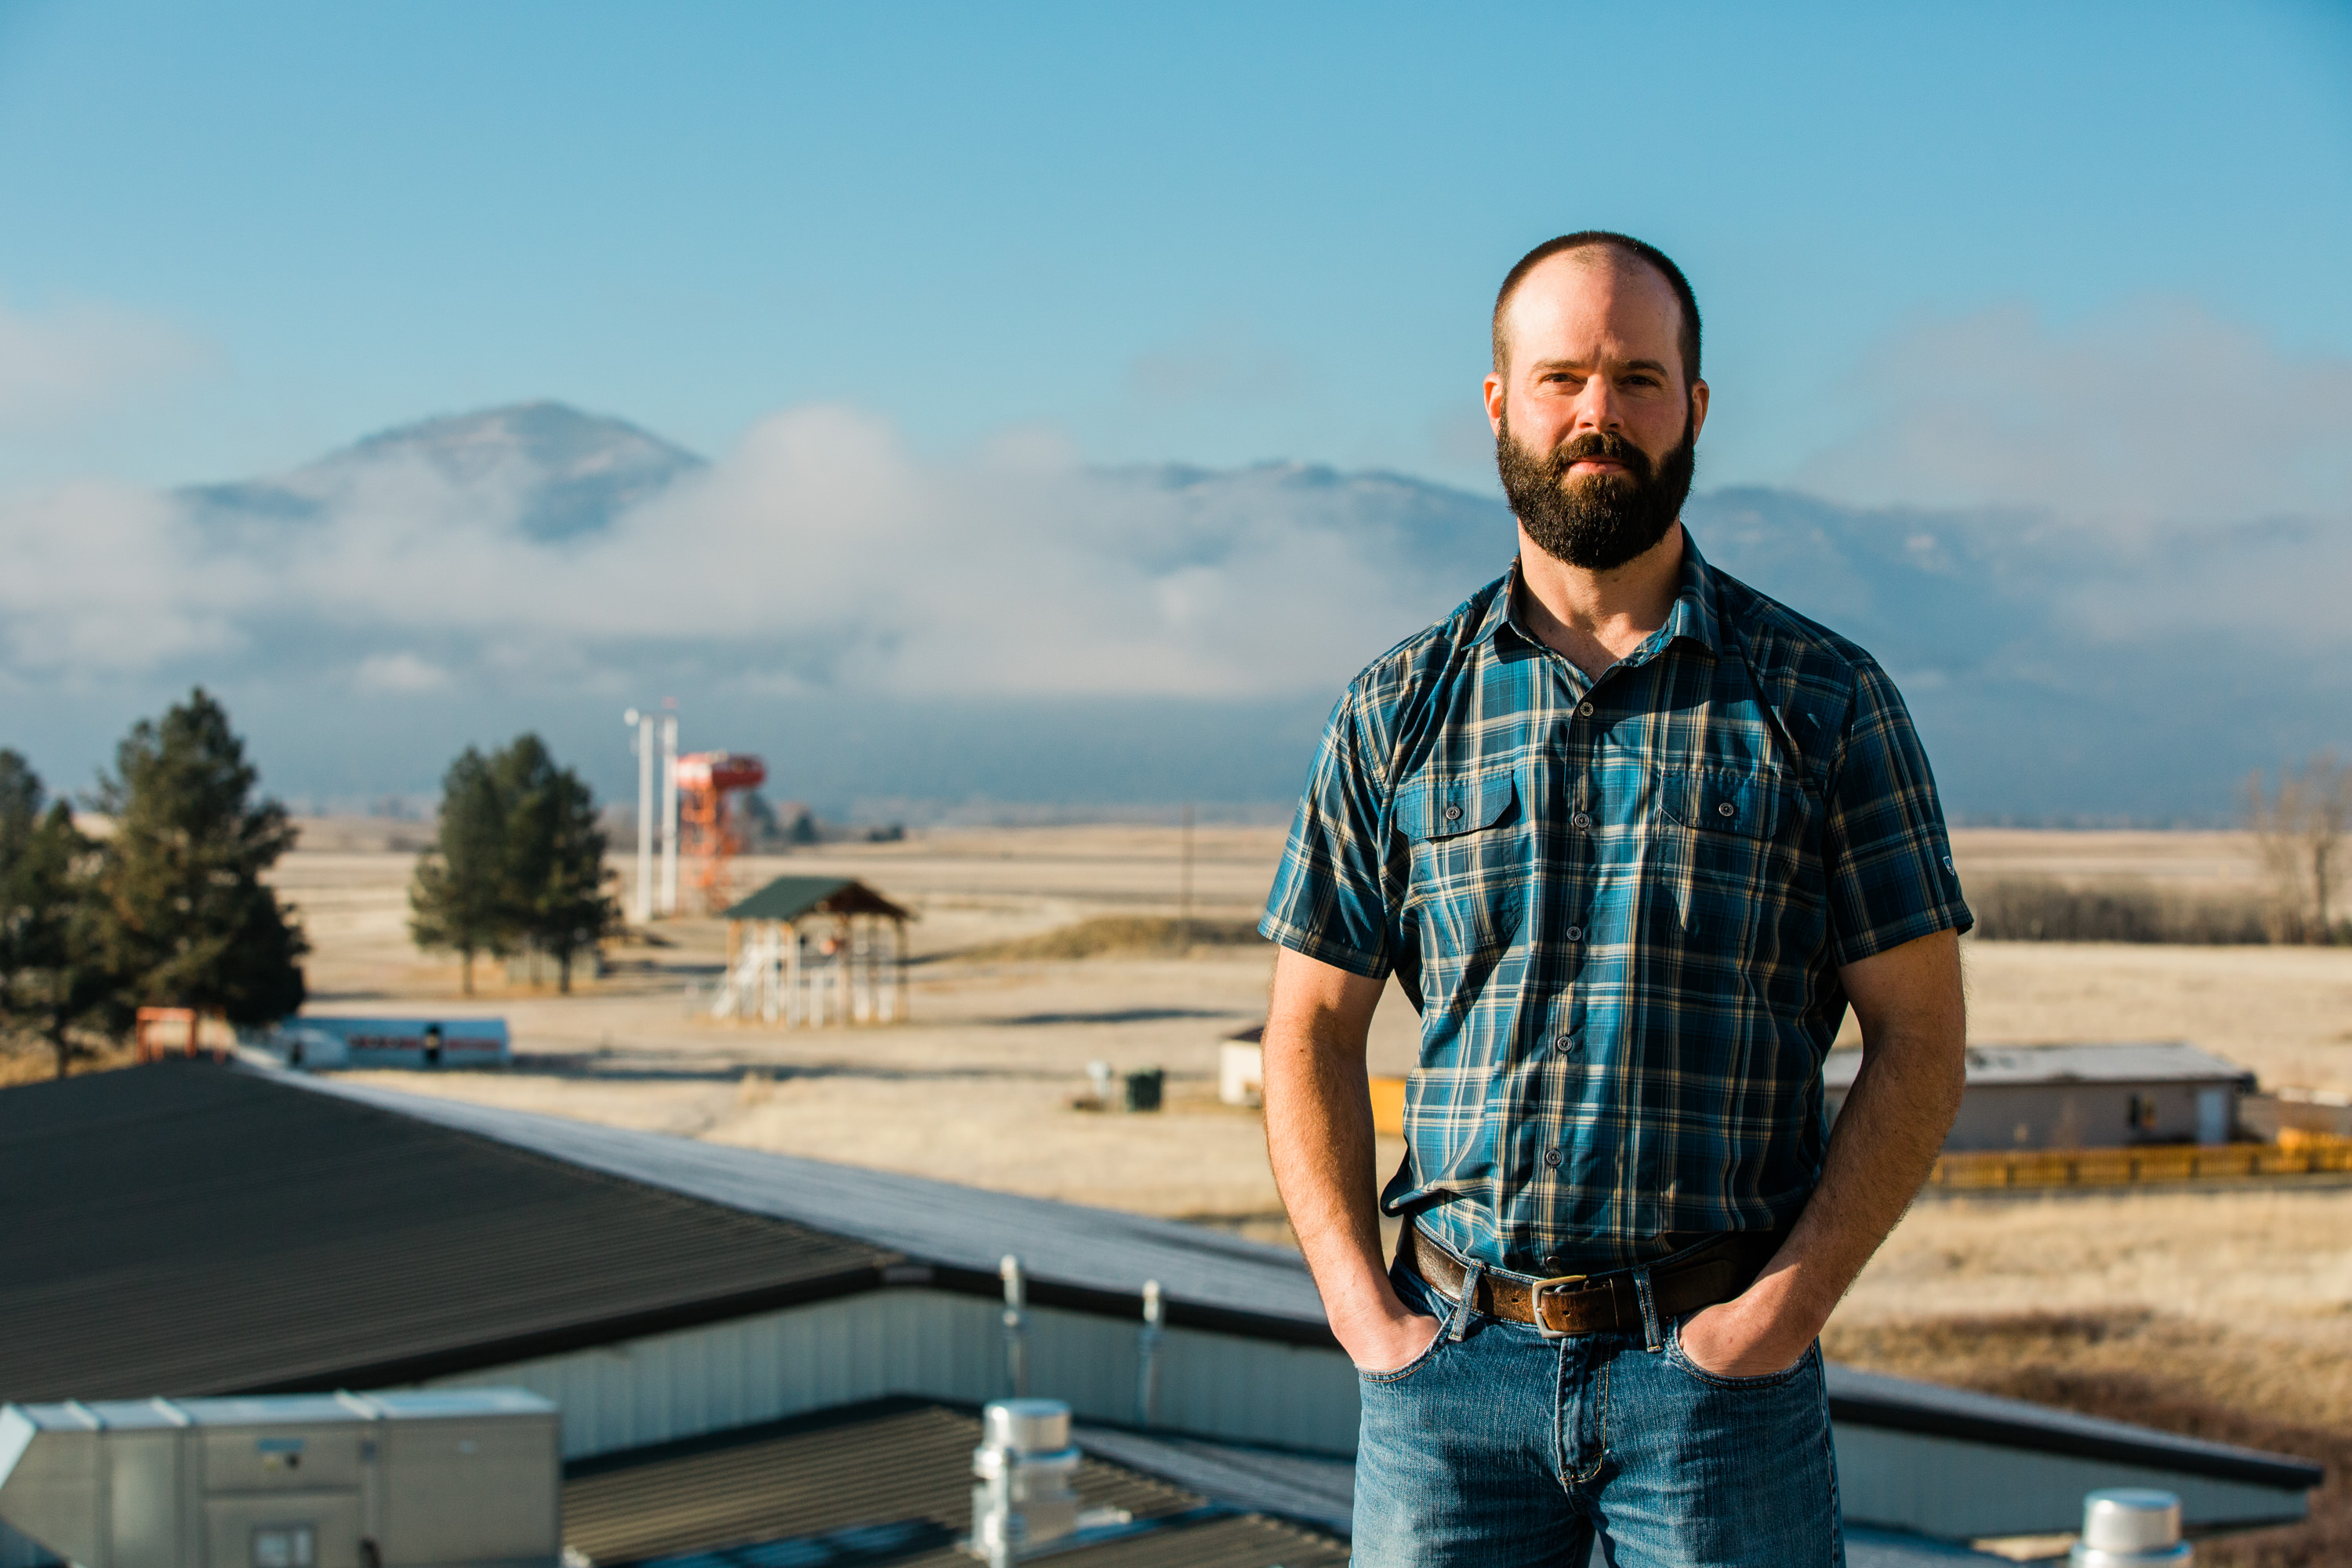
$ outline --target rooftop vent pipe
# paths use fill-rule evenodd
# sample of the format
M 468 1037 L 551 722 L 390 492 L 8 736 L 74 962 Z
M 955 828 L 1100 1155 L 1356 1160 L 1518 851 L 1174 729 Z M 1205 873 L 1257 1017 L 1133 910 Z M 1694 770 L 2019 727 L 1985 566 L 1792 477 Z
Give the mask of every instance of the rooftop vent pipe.
M 1057 1400 L 1019 1398 L 991 1403 L 983 1409 L 983 1441 L 973 1452 L 971 1554 L 999 1568 L 1077 1533 L 1080 1525 L 1074 1483 L 1081 1455 L 1070 1441 L 1069 1405 Z
M 1139 1426 L 1150 1427 L 1156 1424 L 1159 1381 L 1159 1364 L 1166 1339 L 1164 1298 L 1159 1280 L 1147 1280 L 1142 1292 L 1143 1325 L 1139 1333 L 1137 1419 Z
M 1027 1328 L 1027 1293 L 1025 1273 L 1018 1257 L 1008 1253 L 1001 1260 L 1000 1268 L 1004 1305 L 1002 1317 L 1007 1379 L 1013 1397 L 1018 1401 L 1026 1395 L 1028 1387 Z
M 2122 1489 L 2090 1492 L 2085 1496 L 2084 1531 L 2069 1555 L 2070 1568 L 2178 1568 L 2192 1562 L 2192 1548 L 2181 1541 L 2180 1505 L 2175 1493 L 2155 1489 Z

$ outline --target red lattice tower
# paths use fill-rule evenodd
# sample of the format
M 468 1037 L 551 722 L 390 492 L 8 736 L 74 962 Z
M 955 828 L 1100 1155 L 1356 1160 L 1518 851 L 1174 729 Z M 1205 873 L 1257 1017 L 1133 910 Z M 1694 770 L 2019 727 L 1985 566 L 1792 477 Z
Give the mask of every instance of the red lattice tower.
M 680 851 L 693 865 L 692 879 L 707 912 L 719 913 L 731 903 L 731 861 L 744 846 L 729 795 L 757 787 L 766 777 L 763 761 L 755 755 L 718 752 L 689 753 L 677 758 L 676 777 L 679 794 Z

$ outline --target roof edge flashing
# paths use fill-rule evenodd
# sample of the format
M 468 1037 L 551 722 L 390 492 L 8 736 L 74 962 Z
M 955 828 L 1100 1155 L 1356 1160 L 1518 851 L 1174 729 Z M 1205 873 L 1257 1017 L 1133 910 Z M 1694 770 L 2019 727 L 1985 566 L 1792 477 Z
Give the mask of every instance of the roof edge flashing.
M 2056 1409 L 2014 1401 L 2024 1408 L 2014 1417 L 1935 1408 L 1892 1399 L 1832 1392 L 1828 1400 L 1832 1422 L 2067 1457 L 2112 1461 L 2301 1493 L 2323 1483 L 2325 1468 L 2302 1458 L 2235 1447 L 2125 1423 L 2058 1412 L 2073 1418 L 2064 1426 L 2036 1421 L 2028 1413 Z M 2107 1430 L 2089 1429 L 2074 1423 L 2093 1421 Z

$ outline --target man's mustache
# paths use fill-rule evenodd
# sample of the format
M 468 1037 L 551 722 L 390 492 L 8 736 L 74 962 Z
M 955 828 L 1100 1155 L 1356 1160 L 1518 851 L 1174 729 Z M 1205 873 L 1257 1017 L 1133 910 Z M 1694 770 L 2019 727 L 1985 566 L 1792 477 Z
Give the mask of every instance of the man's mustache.
M 1593 432 L 1579 436 L 1555 448 L 1546 465 L 1554 479 L 1562 478 L 1575 462 L 1600 458 L 1622 464 L 1635 481 L 1647 482 L 1652 477 L 1653 466 L 1646 453 L 1620 434 Z

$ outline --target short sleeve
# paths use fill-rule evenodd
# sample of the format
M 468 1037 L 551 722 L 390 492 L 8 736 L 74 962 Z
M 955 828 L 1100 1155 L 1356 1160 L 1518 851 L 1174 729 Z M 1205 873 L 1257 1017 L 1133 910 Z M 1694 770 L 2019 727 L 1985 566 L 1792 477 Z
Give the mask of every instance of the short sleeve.
M 1848 964 L 1941 930 L 1966 931 L 1974 922 L 1962 895 L 1932 773 L 1902 698 L 1882 668 L 1866 658 L 1858 667 L 1855 699 L 1829 789 L 1823 851 L 1831 915 L 1831 943 L 1835 963 Z
M 1320 961 L 1370 978 L 1385 978 L 1392 968 L 1382 875 L 1387 790 L 1384 782 L 1364 755 L 1357 693 L 1351 692 L 1336 706 L 1328 720 L 1297 811 L 1258 930 L 1268 940 Z

